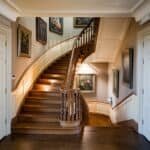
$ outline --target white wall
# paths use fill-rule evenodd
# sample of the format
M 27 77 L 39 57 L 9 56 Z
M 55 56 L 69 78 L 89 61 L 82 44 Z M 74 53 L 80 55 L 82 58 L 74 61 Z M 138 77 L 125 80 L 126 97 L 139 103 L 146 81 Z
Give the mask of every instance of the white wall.
M 116 58 L 114 63 L 109 64 L 108 74 L 109 74 L 108 91 L 109 98 L 112 98 L 112 102 L 113 106 L 114 106 L 131 93 L 134 92 L 136 93 L 136 71 L 137 63 L 136 65 L 137 53 L 136 40 L 137 36 L 138 26 L 133 19 L 129 27 L 124 40 L 122 45 L 121 46 L 120 50 Z M 122 53 L 129 48 L 134 48 L 134 62 L 133 79 L 133 89 L 130 89 L 128 85 L 123 81 L 123 75 L 122 58 Z M 118 69 L 120 74 L 119 81 L 119 95 L 118 99 L 117 96 L 116 98 L 113 92 L 113 69 Z
M 115 123 L 128 120 L 132 119 L 136 122 L 138 123 L 139 121 L 139 113 L 138 109 L 139 105 L 138 100 L 136 95 L 133 95 L 128 98 L 121 104 L 117 107 L 113 109 L 110 110 L 110 117 L 112 122 Z

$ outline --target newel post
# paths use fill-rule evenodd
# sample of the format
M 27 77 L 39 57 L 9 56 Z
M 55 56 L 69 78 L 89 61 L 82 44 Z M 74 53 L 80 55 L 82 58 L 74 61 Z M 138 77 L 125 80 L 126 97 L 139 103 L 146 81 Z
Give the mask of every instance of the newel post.
M 79 126 L 82 118 L 81 108 L 80 93 L 78 89 L 70 89 L 68 90 L 64 89 L 66 90 L 61 90 L 61 99 L 62 103 L 61 106 L 60 118 L 60 122 L 61 126 L 66 127 L 74 127 Z

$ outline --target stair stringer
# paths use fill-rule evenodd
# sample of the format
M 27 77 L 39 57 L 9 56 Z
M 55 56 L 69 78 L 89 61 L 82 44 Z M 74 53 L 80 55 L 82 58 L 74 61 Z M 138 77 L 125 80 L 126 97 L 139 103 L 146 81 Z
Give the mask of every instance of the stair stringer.
M 46 68 L 55 61 L 55 60 L 69 52 L 72 49 L 75 38 L 74 36 L 74 38 L 67 40 L 53 47 L 48 50 L 29 67 L 25 72 L 17 85 L 17 87 L 12 92 L 12 114 L 11 118 L 14 118 L 17 114 L 22 104 L 25 97 L 28 92 L 32 87 L 34 83 L 38 77 L 44 70 Z

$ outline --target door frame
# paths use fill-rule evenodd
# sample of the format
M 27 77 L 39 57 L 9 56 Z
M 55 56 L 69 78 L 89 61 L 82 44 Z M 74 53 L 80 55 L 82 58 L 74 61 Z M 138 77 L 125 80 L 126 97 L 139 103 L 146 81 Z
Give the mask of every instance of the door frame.
M 138 32 L 137 45 L 137 69 L 136 71 L 137 77 L 136 81 L 137 79 L 137 90 L 136 88 L 137 93 L 139 108 L 139 113 L 138 111 L 139 117 L 139 122 L 138 120 L 139 129 L 139 133 L 144 134 L 143 129 L 143 103 L 144 99 L 143 98 L 143 87 L 144 89 L 143 84 L 143 66 L 144 50 L 144 37 L 148 35 L 150 35 L 150 26 L 149 26 Z
M 6 95 L 5 112 L 6 116 L 5 114 L 6 123 L 5 134 L 6 136 L 10 134 L 11 132 L 11 126 L 12 110 L 12 99 L 11 92 L 12 86 L 11 84 L 12 80 L 11 82 L 12 72 L 12 43 L 11 39 L 12 41 L 11 35 L 12 37 L 11 23 L 10 25 L 6 24 L 4 23 L 6 22 L 0 22 L 0 30 L 6 33 L 6 37 L 7 41 L 6 46 L 6 66 L 5 64 L 6 68 Z

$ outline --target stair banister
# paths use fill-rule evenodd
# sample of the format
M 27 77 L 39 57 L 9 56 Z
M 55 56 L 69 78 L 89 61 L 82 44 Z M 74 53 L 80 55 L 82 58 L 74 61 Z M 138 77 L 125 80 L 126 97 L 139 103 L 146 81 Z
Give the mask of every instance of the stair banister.
M 60 121 L 63 127 L 64 126 L 78 126 L 82 120 L 82 106 L 80 98 L 80 91 L 76 89 L 73 89 L 73 84 L 76 68 L 76 66 L 78 62 L 82 62 L 84 59 L 95 51 L 97 38 L 99 25 L 99 18 L 92 18 L 90 22 L 81 32 L 77 37 L 74 42 L 72 50 L 72 52 L 69 65 L 66 79 L 65 84 L 65 86 L 63 90 L 61 90 L 62 97 L 62 101 L 60 117 Z

